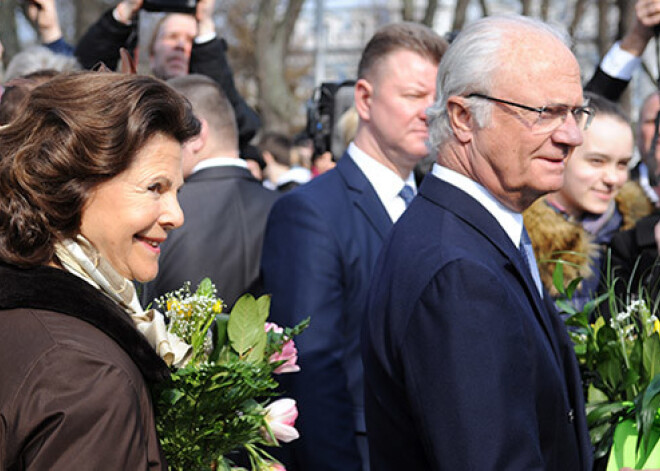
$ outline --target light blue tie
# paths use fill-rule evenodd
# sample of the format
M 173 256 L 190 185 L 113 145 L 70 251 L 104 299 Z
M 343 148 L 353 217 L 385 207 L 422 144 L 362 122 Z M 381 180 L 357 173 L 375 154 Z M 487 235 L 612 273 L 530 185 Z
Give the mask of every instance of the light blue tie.
M 405 204 L 406 208 L 407 208 L 413 199 L 415 195 L 415 193 L 412 187 L 411 186 L 406 184 L 403 187 L 399 193 L 399 195 L 403 200 Z
M 543 298 L 543 288 L 540 277 L 531 241 L 525 227 L 523 225 L 519 250 L 524 261 L 529 271 L 530 272 L 538 290 L 541 298 Z

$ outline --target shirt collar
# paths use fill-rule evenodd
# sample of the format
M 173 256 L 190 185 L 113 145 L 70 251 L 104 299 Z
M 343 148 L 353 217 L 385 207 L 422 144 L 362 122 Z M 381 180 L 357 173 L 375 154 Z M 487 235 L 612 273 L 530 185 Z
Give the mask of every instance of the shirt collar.
M 523 228 L 523 214 L 512 211 L 501 203 L 482 185 L 459 173 L 435 163 L 431 173 L 436 177 L 458 188 L 466 193 L 479 202 L 488 212 L 492 214 L 516 247 L 519 247 Z
M 192 174 L 204 169 L 212 167 L 229 166 L 235 166 L 243 168 L 248 169 L 247 163 L 242 158 L 222 157 L 216 157 L 203 160 L 193 167 Z
M 349 155 L 366 177 L 374 189 L 379 199 L 384 206 L 393 221 L 396 221 L 401 214 L 405 209 L 405 204 L 399 196 L 399 193 L 405 184 L 412 187 L 413 191 L 417 193 L 417 188 L 412 171 L 404 181 L 398 174 L 375 159 L 363 151 L 351 141 L 347 150 Z

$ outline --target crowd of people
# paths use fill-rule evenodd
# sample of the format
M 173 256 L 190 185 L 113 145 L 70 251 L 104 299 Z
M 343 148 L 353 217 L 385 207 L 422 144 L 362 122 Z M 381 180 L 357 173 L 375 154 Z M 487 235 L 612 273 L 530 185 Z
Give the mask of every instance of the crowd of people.
M 451 43 L 425 25 L 402 22 L 382 26 L 364 46 L 357 71 L 353 103 L 337 122 L 344 154 L 319 153 L 309 135 L 289 136 L 264 129 L 258 114 L 237 91 L 224 42 L 213 25 L 214 0 L 198 0 L 195 13 L 166 13 L 157 24 L 148 46 L 150 75 L 137 74 L 130 54 L 139 39 L 136 19 L 143 0 L 123 0 L 102 15 L 73 47 L 63 39 L 54 0 L 33 0 L 27 8 L 44 44 L 19 52 L 5 70 L 0 95 L 0 469 L 167 469 L 155 427 L 149 384 L 167 378 L 170 366 L 184 364 L 189 347 L 167 329 L 163 315 L 151 307 L 155 298 L 210 276 L 229 311 L 242 293 L 271 294 L 271 321 L 290 327 L 310 316 L 310 327 L 296 339 L 300 372 L 282 379 L 281 388 L 297 401 L 299 439 L 271 452 L 291 471 L 488 469 L 591 470 L 593 463 L 581 380 L 572 345 L 556 306 L 555 266 L 562 265 L 566 283 L 583 278 L 571 301 L 578 310 L 604 290 L 612 274 L 660 295 L 660 92 L 646 98 L 635 125 L 618 103 L 660 21 L 660 0 L 637 0 L 634 25 L 609 50 L 586 85 L 566 33 L 539 20 L 517 15 L 486 17 L 468 24 Z M 431 155 L 436 162 L 420 176 L 420 165 Z

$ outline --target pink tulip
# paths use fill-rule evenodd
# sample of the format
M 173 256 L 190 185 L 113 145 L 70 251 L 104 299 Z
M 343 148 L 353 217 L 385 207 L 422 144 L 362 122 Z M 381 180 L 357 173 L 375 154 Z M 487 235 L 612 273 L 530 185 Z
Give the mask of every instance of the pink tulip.
M 265 408 L 266 410 L 265 420 L 273 435 L 278 441 L 287 443 L 299 438 L 299 433 L 294 427 L 298 414 L 295 400 L 288 398 L 284 398 L 273 402 Z
M 270 363 L 285 361 L 281 365 L 276 368 L 273 372 L 277 374 L 299 372 L 300 368 L 297 364 L 297 351 L 293 339 L 289 339 L 284 344 L 281 351 L 276 352 L 271 355 L 269 359 Z M 264 324 L 266 332 L 272 330 L 276 333 L 283 333 L 283 328 L 273 323 L 268 322 Z
M 286 469 L 281 463 L 271 462 L 267 464 L 269 465 L 268 466 L 267 470 L 270 471 L 286 471 Z

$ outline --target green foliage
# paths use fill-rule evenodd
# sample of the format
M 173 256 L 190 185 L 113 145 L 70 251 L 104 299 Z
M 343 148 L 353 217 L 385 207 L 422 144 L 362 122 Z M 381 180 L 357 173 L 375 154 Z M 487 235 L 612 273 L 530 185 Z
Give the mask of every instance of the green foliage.
M 560 294 L 556 304 L 562 313 L 575 347 L 575 351 L 580 367 L 585 392 L 588 424 L 596 458 L 605 457 L 611 448 L 616 426 L 623 420 L 632 419 L 637 425 L 638 435 L 638 457 L 643 463 L 655 444 L 650 442 L 651 427 L 655 422 L 660 402 L 660 323 L 649 307 L 655 305 L 649 301 L 644 287 L 625 285 L 625 299 L 615 294 L 615 286 L 624 280 L 607 276 L 607 292 L 587 303 L 581 311 L 577 311 L 570 302 L 579 280 L 572 280 L 565 288 L 562 265 L 558 262 L 553 277 L 554 284 Z M 607 273 L 612 273 L 608 261 Z
M 215 288 L 209 279 L 204 279 L 193 294 L 188 285 L 157 300 L 170 320 L 169 329 L 192 346 L 192 354 L 187 365 L 173 371 L 169 380 L 156 386 L 153 391 L 156 414 L 156 425 L 166 457 L 172 470 L 204 470 L 208 469 L 231 470 L 231 453 L 241 449 L 246 451 L 253 470 L 267 470 L 275 460 L 260 446 L 278 444 L 266 424 L 265 407 L 269 399 L 275 395 L 278 384 L 273 375 L 274 370 L 284 361 L 270 361 L 271 354 L 282 350 L 284 345 L 308 325 L 309 319 L 292 328 L 284 329 L 282 333 L 266 332 L 265 323 L 269 313 L 270 299 L 267 295 L 256 299 L 248 293 L 237 301 L 230 315 L 222 313 L 222 301 L 217 298 Z

